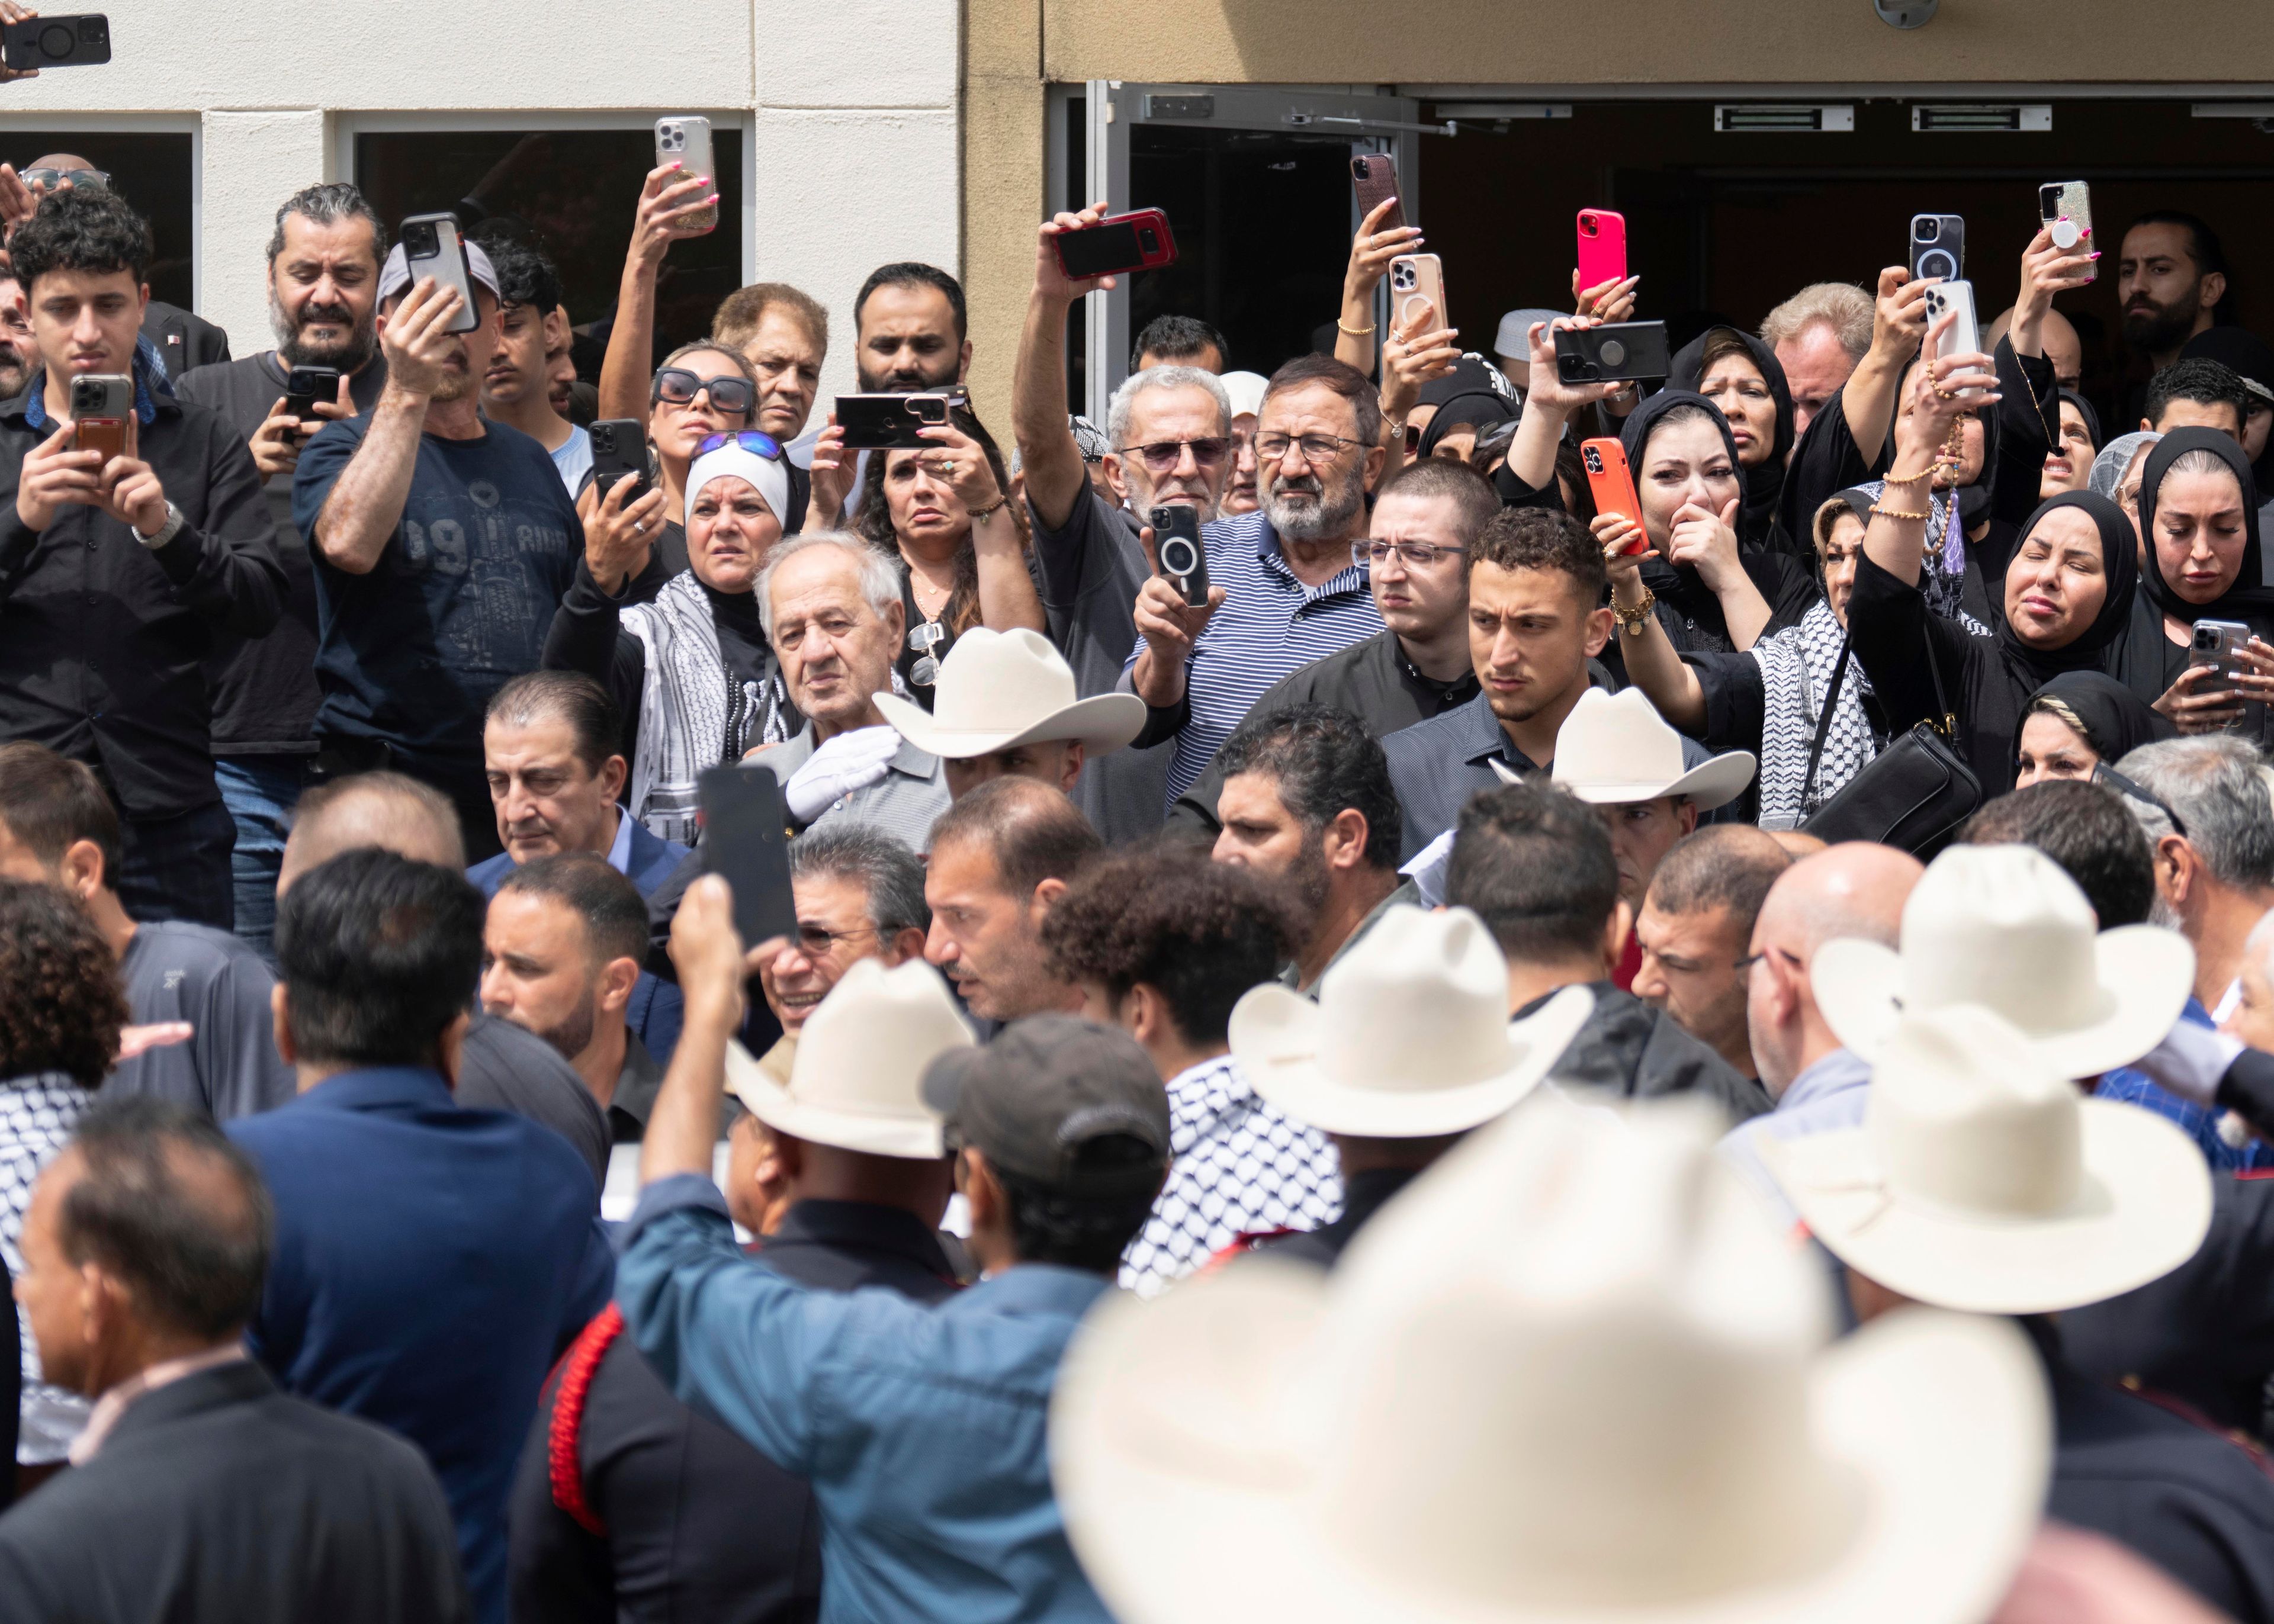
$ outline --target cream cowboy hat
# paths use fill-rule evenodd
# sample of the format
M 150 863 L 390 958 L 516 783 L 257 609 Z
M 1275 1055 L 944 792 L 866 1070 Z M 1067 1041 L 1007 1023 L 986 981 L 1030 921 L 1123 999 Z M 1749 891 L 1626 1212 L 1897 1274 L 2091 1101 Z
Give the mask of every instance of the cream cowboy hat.
M 809 1016 L 802 1030 L 787 1085 L 777 1082 L 738 1041 L 730 1044 L 726 1064 L 729 1086 L 743 1104 L 768 1127 L 813 1142 L 871 1154 L 930 1160 L 944 1155 L 942 1117 L 921 1100 L 920 1079 L 931 1060 L 950 1049 L 971 1047 L 975 1041 L 937 972 L 918 959 L 888 969 L 877 959 L 864 959 L 853 964 Z
M 1583 694 L 1559 729 L 1552 770 L 1553 781 L 1584 801 L 1598 804 L 1629 803 L 1671 797 L 1689 799 L 1700 811 L 1715 808 L 1742 794 L 1755 775 L 1758 762 L 1752 753 L 1739 751 L 1718 755 L 1693 769 L 1684 768 L 1682 736 L 1661 718 L 1639 688 L 1628 688 L 1615 695 L 1592 687 Z
M 1274 983 L 1257 986 L 1241 997 L 1230 1018 L 1231 1049 L 1257 1094 L 1290 1116 L 1323 1132 L 1375 1138 L 1426 1138 L 1465 1132 L 1504 1113 L 1532 1091 L 1561 1056 L 1594 1007 L 1593 994 L 1579 986 L 1564 989 L 1527 1019 L 1510 1023 L 1506 961 L 1478 916 L 1464 907 L 1437 914 L 1402 906 L 1389 909 L 1323 977 L 1317 1003 Z
M 1902 1018 L 1875 1066 L 1863 1127 L 1760 1142 L 1766 1166 L 1817 1238 L 1842 1260 L 1880 1284 L 1919 1302 L 1977 1313 L 2045 1313 L 2105 1300 L 2159 1278 L 2189 1259 L 2203 1241 L 2212 1214 L 2211 1179 L 2199 1148 L 2174 1123 L 2132 1105 L 2083 1097 L 2066 1072 L 2044 1064 L 2041 1049 L 2008 1022 L 1982 1006 L 1958 1005 Z
M 2039 1361 L 2014 1325 L 1911 1308 L 1834 1342 L 1828 1282 L 1711 1149 L 1719 1125 L 1686 1101 L 1609 1113 L 1546 1099 L 1472 1135 L 1367 1224 L 1332 1274 L 1259 1257 L 1181 1284 L 1152 1301 L 1107 1301 L 1072 1343 L 1051 1402 L 1052 1480 L 1073 1549 L 1110 1609 L 1126 1624 L 1247 1624 L 1268 1618 L 1361 1624 L 1977 1624 L 1996 1607 L 2040 1519 L 2051 1454 L 2050 1408 Z
M 2045 854 L 2029 846 L 1959 845 L 1939 854 L 1909 895 L 1901 916 L 1900 952 L 1873 941 L 1844 937 L 1822 944 L 1809 967 L 1811 990 L 1827 1024 L 1846 1047 L 1870 1061 L 1885 1049 L 1900 1015 L 1962 1004 L 1984 1004 L 2022 1031 L 2045 1066 L 2067 1079 L 2082 1079 L 2130 1063 L 2159 1043 L 2178 1019 L 2192 989 L 2195 959 L 2190 944 L 2174 931 L 2145 924 L 2096 933 L 2093 910 L 2074 881 Z
M 1038 633 L 1021 628 L 1005 633 L 976 627 L 959 635 L 939 668 L 931 711 L 888 692 L 873 695 L 886 720 L 915 748 L 946 759 L 965 759 L 1041 741 L 1078 741 L 1091 756 L 1119 749 L 1143 728 L 1148 712 L 1143 701 L 1132 694 L 1114 693 L 1078 700 L 1074 676 L 1064 658 Z

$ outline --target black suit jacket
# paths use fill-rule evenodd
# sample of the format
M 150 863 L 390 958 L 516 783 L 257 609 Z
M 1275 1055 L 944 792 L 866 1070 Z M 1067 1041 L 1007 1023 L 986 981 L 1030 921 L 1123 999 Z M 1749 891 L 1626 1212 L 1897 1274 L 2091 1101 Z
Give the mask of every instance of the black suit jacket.
M 147 304 L 141 332 L 151 340 L 165 363 L 169 379 L 177 381 L 189 369 L 231 360 L 228 335 L 223 329 L 188 311 L 153 299 Z
M 456 1534 L 441 1490 L 422 1455 L 393 1433 L 286 1395 L 249 1358 L 186 1376 L 132 1402 L 93 1461 L 64 1473 L 0 1518 L 0 1620 L 102 1620 L 108 1624 L 154 1624 L 176 1619 L 310 1620 L 319 1624 L 461 1624 L 473 1617 L 459 1571 Z

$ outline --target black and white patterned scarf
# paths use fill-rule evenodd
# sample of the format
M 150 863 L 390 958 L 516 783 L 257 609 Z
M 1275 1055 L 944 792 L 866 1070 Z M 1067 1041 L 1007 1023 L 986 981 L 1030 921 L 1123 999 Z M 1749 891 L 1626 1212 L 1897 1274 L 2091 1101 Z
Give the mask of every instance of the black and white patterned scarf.
M 632 814 L 659 838 L 692 846 L 697 838 L 697 780 L 704 769 L 738 760 L 748 748 L 787 739 L 786 689 L 778 673 L 762 683 L 729 680 L 708 594 L 692 571 L 684 571 L 666 583 L 651 604 L 625 608 L 619 621 L 645 649 L 646 678 L 640 701 L 639 729 L 628 794 Z
M 13 1277 L 22 1279 L 25 1269 L 19 1238 L 38 1174 L 67 1142 L 95 1097 L 62 1072 L 48 1072 L 16 1078 L 0 1084 L 0 1250 Z M 41 1464 L 63 1462 L 72 1439 L 85 1425 L 90 1410 L 88 1401 L 75 1392 L 42 1382 L 37 1350 L 26 1317 L 18 1311 L 23 1391 L 20 1410 L 19 1460 Z
M 1798 622 L 1759 641 L 1750 650 L 1761 670 L 1765 697 L 1759 773 L 1759 826 L 1772 831 L 1795 828 L 1814 808 L 1803 805 L 1803 790 L 1813 741 L 1846 635 L 1828 605 L 1818 599 Z M 1860 662 L 1851 658 L 1839 690 L 1817 776 L 1813 801 L 1818 804 L 1841 788 L 1871 759 L 1877 749 L 1864 701 L 1870 688 Z
M 1124 1253 L 1119 1284 L 1148 1297 L 1194 1271 L 1243 1234 L 1282 1229 L 1314 1230 L 1339 1216 L 1343 1199 L 1338 1156 L 1323 1135 L 1287 1117 L 1254 1094 L 1235 1060 L 1227 1054 L 1191 1068 L 1168 1084 L 1173 1164 L 1146 1224 Z

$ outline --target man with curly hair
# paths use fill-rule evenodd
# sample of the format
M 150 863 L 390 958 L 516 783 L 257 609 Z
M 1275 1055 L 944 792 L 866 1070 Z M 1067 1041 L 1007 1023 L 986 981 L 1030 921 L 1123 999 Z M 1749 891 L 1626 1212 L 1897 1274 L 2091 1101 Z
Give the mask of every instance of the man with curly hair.
M 1250 987 L 1274 979 L 1300 938 L 1303 921 L 1280 885 L 1244 868 L 1212 862 L 1198 853 L 1163 846 L 1119 855 L 1091 866 L 1072 883 L 1042 922 L 1042 945 L 1055 974 L 1080 988 L 1088 1018 L 1130 1032 L 1157 1069 L 1168 1090 L 1174 1162 L 1148 1222 L 1124 1254 L 1119 1283 L 1151 1296 L 1254 1230 L 1319 1228 L 1339 1214 L 1343 1192 L 1334 1149 L 1320 1132 L 1290 1119 L 1257 1096 L 1228 1049 L 1231 1008 Z
M 0 877 L 0 1252 L 11 1275 L 22 1274 L 21 1230 L 39 1171 L 62 1148 L 92 1103 L 117 1048 L 128 1010 L 111 952 L 94 922 L 64 894 L 49 885 Z M 72 1391 L 44 1383 L 28 1324 L 19 1322 L 22 1379 L 16 1461 L 48 1470 L 59 1466 L 90 1412 L 87 1400 Z

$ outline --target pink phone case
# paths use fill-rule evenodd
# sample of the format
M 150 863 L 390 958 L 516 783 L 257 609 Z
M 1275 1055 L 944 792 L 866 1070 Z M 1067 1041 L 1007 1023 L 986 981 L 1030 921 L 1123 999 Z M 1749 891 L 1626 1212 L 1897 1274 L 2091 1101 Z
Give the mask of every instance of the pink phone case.
M 1626 225 L 1623 214 L 1610 210 L 1585 209 L 1578 212 L 1577 225 L 1577 262 L 1582 290 L 1627 276 Z

